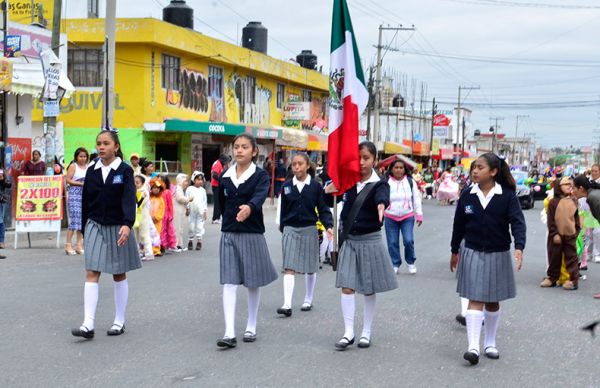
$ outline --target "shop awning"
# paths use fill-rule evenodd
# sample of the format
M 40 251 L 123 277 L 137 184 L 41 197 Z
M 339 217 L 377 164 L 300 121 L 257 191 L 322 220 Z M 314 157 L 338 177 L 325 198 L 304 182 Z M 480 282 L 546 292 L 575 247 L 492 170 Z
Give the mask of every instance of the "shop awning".
M 280 130 L 272 127 L 265 127 L 250 125 L 226 123 L 224 122 L 209 122 L 189 120 L 171 119 L 165 120 L 165 131 L 170 132 L 187 132 L 235 136 L 242 133 L 249 133 L 259 139 L 281 139 L 282 135 Z
M 12 65 L 12 79 L 9 91 L 16 94 L 29 94 L 35 97 L 39 97 L 42 93 L 44 87 L 45 81 L 43 70 L 40 62 L 23 63 L 21 62 L 14 62 Z M 61 71 L 59 83 L 59 87 L 65 90 L 64 98 L 69 98 L 75 90 L 75 88 L 64 71 Z
M 402 154 L 409 155 L 411 154 L 411 150 L 409 146 L 392 142 L 384 142 L 384 154 Z
M 308 134 L 305 130 L 293 128 L 285 127 L 273 126 L 273 128 L 279 130 L 281 133 L 281 140 L 277 141 L 277 145 L 288 148 L 293 149 L 303 150 L 307 149 L 309 141 L 308 140 Z

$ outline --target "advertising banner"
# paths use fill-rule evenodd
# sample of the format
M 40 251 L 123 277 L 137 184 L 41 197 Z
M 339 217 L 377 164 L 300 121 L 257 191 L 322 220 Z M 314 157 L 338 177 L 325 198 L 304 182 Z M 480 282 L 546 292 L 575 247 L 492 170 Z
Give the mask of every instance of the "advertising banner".
M 310 103 L 306 102 L 297 102 L 291 101 L 284 105 L 283 119 L 287 121 L 288 120 L 309 120 L 311 115 L 310 108 Z
M 21 52 L 21 36 L 19 35 L 7 35 L 6 40 L 6 44 L 5 57 L 8 58 L 16 57 L 20 56 Z
M 62 67 L 62 63 L 52 50 L 48 48 L 41 53 L 42 66 L 44 72 L 45 84 L 43 98 L 52 100 L 57 99 L 57 94 L 60 78 L 60 74 Z
M 16 211 L 16 221 L 23 221 L 61 220 L 63 216 L 62 208 L 63 176 L 19 176 L 18 181 Z
M 6 59 L 0 57 L 0 90 L 6 91 L 10 91 L 12 83 L 13 69 L 12 63 L 10 60 Z

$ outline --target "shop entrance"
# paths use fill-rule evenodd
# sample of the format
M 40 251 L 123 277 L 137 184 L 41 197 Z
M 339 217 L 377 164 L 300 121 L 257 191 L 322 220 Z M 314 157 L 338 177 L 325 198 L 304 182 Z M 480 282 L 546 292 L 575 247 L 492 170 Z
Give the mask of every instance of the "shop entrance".
M 217 144 L 204 144 L 202 150 L 202 171 L 205 175 L 206 181 L 210 183 L 211 177 L 211 169 L 214 162 L 219 158 L 220 154 L 220 146 Z

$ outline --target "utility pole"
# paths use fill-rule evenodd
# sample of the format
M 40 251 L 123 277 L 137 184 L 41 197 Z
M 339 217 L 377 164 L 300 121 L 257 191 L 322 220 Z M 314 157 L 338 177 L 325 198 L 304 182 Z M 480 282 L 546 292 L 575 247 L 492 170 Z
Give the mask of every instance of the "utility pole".
M 414 26 L 410 28 L 405 28 L 400 25 L 399 27 L 385 27 L 381 24 L 379 27 L 379 33 L 377 49 L 376 79 L 375 84 L 375 91 L 376 95 L 374 111 L 374 128 L 373 135 L 371 140 L 375 143 L 376 147 L 378 146 L 380 127 L 380 117 L 381 95 L 381 90 L 382 62 L 384 53 L 382 53 L 383 45 L 383 31 L 413 31 L 415 30 Z
M 434 122 L 437 106 L 435 97 L 433 97 L 432 105 L 431 122 L 430 134 L 429 151 L 429 166 L 433 166 L 433 155 L 432 151 L 433 147 Z
M 54 166 L 56 147 L 56 133 L 57 117 L 47 117 L 44 119 L 45 133 L 44 135 L 45 139 L 45 154 L 46 174 L 50 175 L 54 174 Z M 52 25 L 52 30 L 51 47 L 56 57 L 59 57 L 60 43 L 60 33 L 62 5 L 62 0 L 54 0 L 54 7 Z
M 493 128 L 492 135 L 492 153 L 495 153 L 496 144 L 496 140 L 498 128 L 498 121 L 500 120 L 504 120 L 504 117 L 490 117 L 490 120 L 495 120 L 495 124 Z
M 2 145 L 3 143 L 2 152 L 2 160 L 4 160 L 5 151 L 8 144 L 8 125 L 7 104 L 8 93 L 3 93 L 2 98 L 2 107 L 1 105 L 2 113 Z M 2 18 L 3 23 L 2 27 L 3 33 L 3 55 L 6 59 L 6 52 L 8 29 L 8 11 L 9 9 L 8 0 L 2 1 L 3 20 Z
M 372 67 L 369 68 L 369 73 L 368 90 L 369 96 L 367 108 L 367 139 L 370 138 L 371 134 L 371 112 L 373 109 L 374 101 L 373 86 L 373 74 L 375 69 Z
M 520 164 L 520 159 L 518 155 L 517 147 L 518 143 L 518 137 L 519 119 L 522 118 L 527 118 L 530 116 L 528 115 L 516 115 L 515 137 L 514 144 L 513 152 L 513 156 L 514 158 L 513 163 L 518 164 Z
M 107 0 L 106 5 L 105 28 L 105 83 L 103 93 L 103 109 L 102 128 L 107 130 L 113 128 L 114 108 L 114 90 L 116 37 L 116 0 Z
M 460 116 L 461 112 L 461 90 L 478 90 L 481 88 L 478 86 L 463 86 L 465 87 L 459 85 L 458 90 L 457 118 L 456 125 L 457 131 L 456 135 L 457 143 L 456 149 L 457 154 L 456 161 L 459 165 L 462 159 L 461 152 L 459 145 L 462 149 L 462 155 L 464 155 L 464 151 L 465 133 L 464 134 L 465 125 L 462 125 L 462 133 L 461 135 L 462 139 L 460 144 L 458 144 L 459 138 L 459 127 L 461 124 Z

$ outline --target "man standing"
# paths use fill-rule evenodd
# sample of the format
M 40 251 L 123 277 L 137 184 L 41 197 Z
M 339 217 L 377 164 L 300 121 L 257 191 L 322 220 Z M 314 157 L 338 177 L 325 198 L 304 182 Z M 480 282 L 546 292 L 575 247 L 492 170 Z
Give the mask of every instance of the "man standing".
M 222 173 L 228 168 L 229 158 L 226 154 L 221 154 L 218 160 L 213 163 L 211 170 L 211 182 L 213 197 L 213 211 L 212 224 L 221 224 L 220 217 L 221 217 L 220 210 L 218 190 L 219 184 L 219 179 Z
M 139 154 L 135 153 L 132 153 L 130 157 L 130 164 L 134 172 L 134 176 L 142 174 L 141 173 L 141 166 L 139 165 L 139 161 L 140 159 Z

